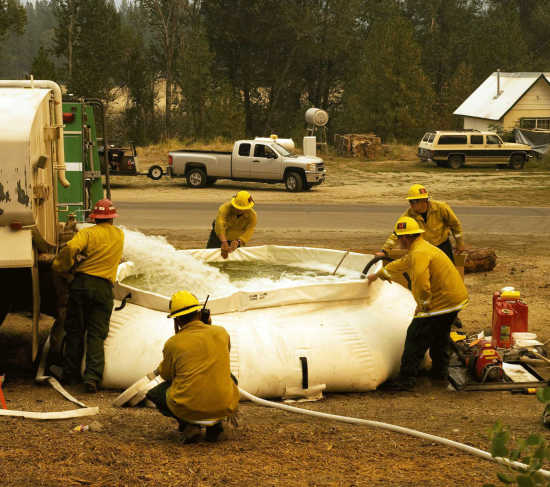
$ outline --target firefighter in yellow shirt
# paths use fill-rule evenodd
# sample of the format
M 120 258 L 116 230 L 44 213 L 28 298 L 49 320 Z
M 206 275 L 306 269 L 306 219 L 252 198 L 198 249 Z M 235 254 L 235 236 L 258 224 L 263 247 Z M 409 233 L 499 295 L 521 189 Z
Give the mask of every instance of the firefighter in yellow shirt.
M 146 397 L 156 404 L 160 412 L 166 416 L 177 418 L 184 442 L 189 443 L 199 440 L 201 433 L 201 426 L 206 426 L 206 441 L 216 442 L 223 431 L 222 420 L 234 416 L 238 408 L 239 396 L 238 389 L 230 371 L 230 338 L 226 330 L 222 327 L 211 325 L 209 311 L 200 305 L 196 297 L 187 291 L 179 291 L 172 296 L 168 318 L 174 318 L 175 335 L 168 339 L 163 348 L 163 359 L 156 371 L 165 381 L 149 391 Z
M 254 201 L 249 192 L 242 190 L 237 193 L 232 199 L 219 207 L 218 213 L 216 218 L 212 224 L 212 228 L 206 248 L 221 248 L 221 253 L 224 260 L 228 255 L 239 247 L 247 244 L 251 238 L 255 229 L 257 221 L 257 217 L 256 212 L 252 209 L 254 205 Z
M 408 251 L 403 257 L 388 264 L 376 273 L 367 276 L 369 285 L 379 278 L 390 280 L 395 276 L 407 271 L 411 280 L 411 290 L 417 305 L 414 318 L 408 328 L 401 363 L 401 369 L 397 380 L 386 384 L 386 389 L 403 390 L 412 389 L 416 383 L 416 378 L 425 353 L 429 348 L 432 361 L 431 377 L 435 380 L 447 380 L 448 373 L 450 338 L 450 329 L 459 312 L 468 303 L 468 294 L 459 272 L 443 251 L 424 240 L 422 235 L 426 231 L 419 226 L 417 221 L 409 217 L 401 217 L 396 223 L 394 232 L 401 248 Z
M 59 272 L 66 272 L 75 269 L 75 276 L 70 285 L 69 298 L 65 323 L 65 352 L 63 360 L 63 383 L 70 385 L 83 381 L 88 392 L 96 392 L 104 371 L 104 341 L 108 333 L 113 304 L 113 286 L 123 251 L 124 237 L 123 231 L 113 225 L 113 219 L 118 216 L 115 208 L 110 200 L 104 199 L 97 202 L 89 217 L 95 220 L 95 225 L 81 230 L 74 236 L 60 252 L 52 264 L 52 270 Z M 84 352 L 84 341 L 86 341 L 86 365 L 83 378 L 81 376 L 81 365 Z M 79 260 L 77 256 L 83 256 L 84 260 Z
M 453 251 L 449 236 L 452 234 L 455 240 L 457 252 L 464 251 L 464 243 L 461 223 L 453 211 L 447 203 L 429 199 L 429 194 L 425 187 L 419 184 L 414 184 L 409 189 L 407 199 L 411 206 L 401 215 L 410 217 L 417 221 L 419 225 L 425 232 L 424 239 L 433 245 L 439 248 L 454 262 Z M 397 237 L 392 233 L 384 244 L 381 252 L 376 255 L 382 255 L 387 254 L 394 247 L 397 242 Z

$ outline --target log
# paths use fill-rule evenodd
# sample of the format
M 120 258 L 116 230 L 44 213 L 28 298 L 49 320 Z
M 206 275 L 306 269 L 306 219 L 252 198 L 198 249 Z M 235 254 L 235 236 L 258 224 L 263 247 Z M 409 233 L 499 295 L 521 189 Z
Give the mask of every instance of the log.
M 497 256 L 494 250 L 489 248 L 479 248 L 475 249 L 468 249 L 464 251 L 466 258 L 464 267 L 466 273 L 487 272 L 493 270 L 496 265 Z

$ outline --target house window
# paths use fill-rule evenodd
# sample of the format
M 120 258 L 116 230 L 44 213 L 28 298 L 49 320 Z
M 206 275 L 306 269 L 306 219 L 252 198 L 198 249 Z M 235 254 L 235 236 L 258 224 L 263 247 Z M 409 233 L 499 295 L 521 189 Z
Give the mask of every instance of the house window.
M 520 121 L 520 128 L 529 129 L 537 129 L 550 130 L 550 118 L 521 118 Z

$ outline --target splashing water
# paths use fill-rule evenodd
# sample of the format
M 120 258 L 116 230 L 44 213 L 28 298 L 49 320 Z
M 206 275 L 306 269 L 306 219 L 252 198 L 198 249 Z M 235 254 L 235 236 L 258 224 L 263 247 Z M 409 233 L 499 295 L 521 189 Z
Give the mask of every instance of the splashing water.
M 336 275 L 332 275 L 333 267 L 326 264 L 310 262 L 283 265 L 258 261 L 241 262 L 233 261 L 206 264 L 189 255 L 179 252 L 161 236 L 147 236 L 140 232 L 122 228 L 125 234 L 124 257 L 136 265 L 137 274 L 124 279 L 124 283 L 141 289 L 150 291 L 169 297 L 175 292 L 185 289 L 190 290 L 201 300 L 209 294 L 213 297 L 230 294 L 240 289 L 248 291 L 263 290 L 293 286 L 300 284 L 335 282 L 344 280 L 357 279 L 357 272 L 341 268 Z
M 140 232 L 121 227 L 125 235 L 124 258 L 135 264 L 138 274 L 125 279 L 124 283 L 163 295 L 169 296 L 180 290 L 190 290 L 201 300 L 209 294 L 225 295 L 237 290 L 230 282 L 228 277 L 215 268 L 207 265 L 189 255 L 179 253 L 163 236 L 147 236 Z

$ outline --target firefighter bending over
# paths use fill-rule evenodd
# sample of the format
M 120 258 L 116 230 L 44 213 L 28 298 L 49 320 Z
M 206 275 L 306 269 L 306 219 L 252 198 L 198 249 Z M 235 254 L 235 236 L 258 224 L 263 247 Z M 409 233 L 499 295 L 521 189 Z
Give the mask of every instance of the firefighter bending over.
M 459 272 L 443 251 L 424 240 L 422 235 L 426 231 L 419 226 L 417 221 L 409 217 L 401 217 L 395 225 L 395 236 L 401 248 L 407 252 L 403 257 L 388 264 L 376 273 L 367 276 L 369 285 L 379 278 L 391 281 L 392 277 L 407 271 L 411 280 L 411 290 L 417 305 L 414 317 L 407 331 L 399 376 L 396 381 L 389 382 L 380 387 L 396 390 L 411 390 L 415 385 L 420 365 L 428 348 L 432 362 L 431 376 L 434 381 L 446 381 L 448 377 L 450 338 L 450 329 L 459 312 L 468 303 L 468 294 Z
M 249 192 L 242 190 L 237 193 L 232 199 L 219 207 L 218 213 L 216 218 L 212 224 L 212 228 L 206 248 L 220 248 L 222 257 L 227 258 L 229 254 L 238 248 L 247 244 L 253 235 L 257 220 L 256 212 L 252 209 L 254 205 L 254 201 Z

